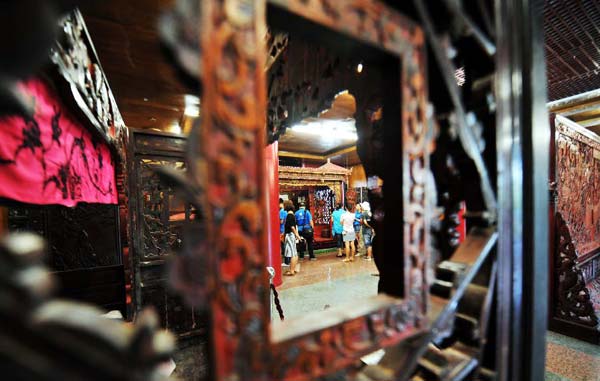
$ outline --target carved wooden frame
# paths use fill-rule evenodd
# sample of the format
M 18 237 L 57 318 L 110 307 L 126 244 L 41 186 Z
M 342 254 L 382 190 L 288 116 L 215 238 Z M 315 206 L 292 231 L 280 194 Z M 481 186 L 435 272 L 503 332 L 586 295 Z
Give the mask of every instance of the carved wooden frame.
M 285 322 L 275 334 L 270 333 L 268 273 L 264 270 L 267 263 L 267 231 L 261 221 L 266 221 L 266 180 L 263 156 L 265 143 L 266 101 L 265 64 L 266 0 L 203 0 L 202 5 L 201 44 L 203 75 L 203 125 L 197 135 L 190 138 L 189 177 L 204 190 L 201 202 L 206 222 L 208 254 L 196 248 L 191 256 L 208 256 L 209 265 L 208 294 L 212 318 L 212 363 L 214 379 L 223 380 L 254 379 L 292 380 L 313 379 L 348 366 L 362 356 L 380 348 L 393 345 L 423 332 L 428 328 L 429 242 L 428 168 L 431 133 L 427 115 L 426 63 L 424 34 L 416 24 L 378 1 L 336 0 L 273 0 L 268 2 L 298 16 L 362 41 L 382 48 L 401 59 L 402 123 L 402 154 L 404 221 L 404 296 L 400 299 L 381 294 L 366 301 L 352 311 L 331 309 L 321 313 L 318 319 Z

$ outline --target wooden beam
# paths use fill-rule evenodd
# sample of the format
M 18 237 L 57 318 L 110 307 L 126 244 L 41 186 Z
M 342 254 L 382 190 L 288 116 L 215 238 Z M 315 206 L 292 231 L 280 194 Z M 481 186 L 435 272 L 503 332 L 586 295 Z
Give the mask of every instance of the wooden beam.
M 282 157 L 289 157 L 296 158 L 313 160 L 326 161 L 326 157 L 321 155 L 309 154 L 287 151 L 279 151 L 278 155 Z
M 600 101 L 600 89 L 587 92 L 555 101 L 548 103 L 547 106 L 550 112 L 560 113 L 570 108 L 582 105 Z
M 321 161 L 325 162 L 328 159 L 333 157 L 350 153 L 356 151 L 356 145 L 346 147 L 336 151 L 329 152 L 323 155 L 311 154 L 289 151 L 279 151 L 279 156 L 284 157 L 288 157 L 304 159 Z
M 339 150 L 328 153 L 330 152 L 328 152 L 325 157 L 327 158 L 331 158 L 337 156 L 347 154 L 356 151 L 356 145 L 352 145 L 345 148 L 343 148 Z

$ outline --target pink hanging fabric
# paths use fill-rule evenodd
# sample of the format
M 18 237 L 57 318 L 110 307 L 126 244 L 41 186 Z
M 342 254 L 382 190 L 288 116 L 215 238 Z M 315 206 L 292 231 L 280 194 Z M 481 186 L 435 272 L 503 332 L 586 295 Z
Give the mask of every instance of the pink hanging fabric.
M 0 118 L 0 197 L 32 204 L 59 204 L 72 207 L 79 202 L 117 204 L 117 192 L 115 182 L 115 166 L 109 148 L 82 126 L 60 101 L 56 93 L 42 80 L 34 79 L 21 84 L 21 89 L 31 98 L 35 105 L 35 113 L 32 119 L 15 116 Z

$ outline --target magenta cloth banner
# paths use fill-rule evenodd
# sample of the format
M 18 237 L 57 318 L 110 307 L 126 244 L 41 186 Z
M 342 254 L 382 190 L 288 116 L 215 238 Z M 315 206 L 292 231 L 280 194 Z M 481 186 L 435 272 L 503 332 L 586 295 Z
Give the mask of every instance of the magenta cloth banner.
M 115 168 L 111 153 L 106 145 L 86 130 L 60 101 L 56 93 L 44 82 L 38 79 L 34 79 L 21 84 L 21 89 L 29 95 L 36 106 L 33 118 L 14 116 L 0 118 L 0 197 L 32 204 L 59 204 L 72 207 L 79 202 L 117 204 L 117 192 L 115 182 Z

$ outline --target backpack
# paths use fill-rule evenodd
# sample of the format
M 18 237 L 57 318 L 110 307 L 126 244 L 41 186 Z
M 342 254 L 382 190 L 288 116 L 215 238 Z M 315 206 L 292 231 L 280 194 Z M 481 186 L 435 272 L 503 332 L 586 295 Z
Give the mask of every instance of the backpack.
M 297 222 L 298 226 L 304 226 L 305 224 L 306 214 L 306 210 L 304 209 L 299 209 L 296 214 Z
M 308 234 L 312 233 L 312 228 L 310 224 L 311 217 L 310 212 L 305 209 L 300 209 L 297 213 L 297 223 L 299 227 L 302 227 L 302 231 Z

